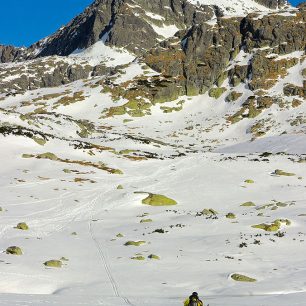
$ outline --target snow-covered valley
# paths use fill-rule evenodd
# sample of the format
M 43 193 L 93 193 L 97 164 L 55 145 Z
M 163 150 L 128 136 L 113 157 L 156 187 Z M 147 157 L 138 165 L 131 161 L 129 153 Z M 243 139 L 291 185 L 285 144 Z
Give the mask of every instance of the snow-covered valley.
M 249 12 L 261 10 L 260 14 L 250 14 L 245 21 L 239 17 L 219 16 L 171 37 L 179 30 L 177 22 L 170 23 L 154 9 L 146 11 L 132 2 L 123 7 L 129 13 L 137 8 L 137 18 L 148 18 L 161 43 L 138 56 L 126 47 L 110 45 L 104 36 L 87 48 L 78 48 L 69 56 L 56 55 L 0 64 L 0 158 L 2 162 L 0 174 L 0 306 L 76 305 L 93 306 L 145 306 L 182 305 L 186 297 L 196 290 L 207 306 L 304 306 L 306 298 L 306 120 L 305 88 L 306 62 L 302 43 L 290 32 L 296 38 L 285 43 L 273 42 L 283 35 L 272 28 L 262 37 L 256 37 L 257 24 L 283 23 L 282 29 L 294 25 L 305 30 L 305 11 L 291 8 L 279 12 L 252 1 L 243 4 L 238 0 L 227 10 L 230 15 L 244 15 Z M 224 51 L 228 35 L 233 35 L 231 52 Z M 207 48 L 202 43 L 202 35 L 215 44 Z M 235 35 L 241 35 L 241 42 L 234 46 Z M 229 2 L 222 1 L 219 6 L 225 11 Z M 216 1 L 200 1 L 199 4 L 213 5 Z M 219 54 L 229 58 L 220 64 Z

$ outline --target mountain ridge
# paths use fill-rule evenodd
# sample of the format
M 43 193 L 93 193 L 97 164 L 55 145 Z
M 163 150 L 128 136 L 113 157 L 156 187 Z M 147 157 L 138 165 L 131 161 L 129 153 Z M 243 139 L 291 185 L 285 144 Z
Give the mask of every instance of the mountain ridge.
M 140 9 L 143 15 L 143 9 L 148 9 L 154 14 L 161 16 L 166 13 L 164 21 L 168 23 L 170 21 L 185 27 L 189 27 L 198 22 L 202 22 L 210 19 L 214 16 L 221 16 L 226 13 L 215 3 L 210 0 L 211 5 L 206 5 L 204 0 L 199 2 L 200 6 L 194 5 L 198 2 L 183 0 L 172 0 L 154 1 L 148 6 L 145 1 L 137 0 L 123 0 L 119 1 L 107 0 L 96 0 L 79 15 L 52 35 L 45 38 L 32 45 L 28 48 L 16 48 L 12 46 L 6 46 L 0 45 L 0 62 L 20 61 L 21 60 L 54 55 L 66 56 L 78 49 L 88 48 L 99 40 L 107 33 L 109 34 L 106 42 L 114 46 L 125 47 L 134 53 L 139 54 L 141 46 L 146 50 L 154 45 L 157 41 L 158 36 L 149 24 L 141 18 L 137 18 L 133 11 L 130 22 L 127 17 L 120 18 L 120 10 L 125 9 L 129 6 L 135 10 Z M 138 33 L 139 37 L 135 46 L 128 46 L 121 32 L 122 27 L 130 31 L 127 35 L 134 34 L 136 29 L 144 27 L 144 32 Z M 270 9 L 277 9 L 288 5 L 287 1 L 283 0 L 256 0 L 256 2 Z M 160 20 L 155 20 L 151 18 L 151 22 L 160 23 Z M 122 16 L 128 16 L 127 10 Z M 163 9 L 164 7 L 169 8 L 168 12 Z

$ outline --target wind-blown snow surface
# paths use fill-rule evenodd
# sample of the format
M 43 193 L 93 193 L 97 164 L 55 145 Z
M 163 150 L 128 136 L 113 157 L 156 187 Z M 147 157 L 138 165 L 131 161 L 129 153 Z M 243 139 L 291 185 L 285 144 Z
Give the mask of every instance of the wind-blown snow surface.
M 80 60 L 81 61 L 86 61 L 92 65 L 96 65 L 102 62 L 105 62 L 106 66 L 111 67 L 119 65 L 123 65 L 128 63 L 132 61 L 135 57 L 125 50 L 123 49 L 106 46 L 103 39 L 97 42 L 89 48 L 82 50 L 75 50 L 70 56 L 71 58 Z
M 179 304 L 186 295 L 193 290 L 198 290 L 211 305 L 254 305 L 299 305 L 306 287 L 305 272 L 305 216 L 305 180 L 296 178 L 305 175 L 305 167 L 288 160 L 286 156 L 274 156 L 267 162 L 255 162 L 256 155 L 230 159 L 225 158 L 219 154 L 196 154 L 182 158 L 136 162 L 113 159 L 107 154 L 94 158 L 119 167 L 125 174 L 121 176 L 112 175 L 84 167 L 60 163 L 49 160 L 22 159 L 21 154 L 43 151 L 31 141 L 18 142 L 12 137 L 1 138 L 1 158 L 3 162 L 1 181 L 1 202 L 4 210 L 1 214 L 1 249 L 5 250 L 9 245 L 17 245 L 23 248 L 24 256 L 1 255 L 0 292 L 10 294 L 33 294 L 29 296 L 1 295 L 0 305 L 43 305 L 49 303 L 57 305 L 150 305 Z M 135 190 L 164 194 L 177 200 L 179 205 L 174 208 L 144 206 L 141 202 L 144 194 L 134 194 Z M 280 218 L 290 218 L 292 226 L 281 226 L 286 236 L 281 238 L 250 227 L 256 224 Z M 85 158 L 84 153 L 77 153 L 53 140 L 44 150 L 51 150 L 58 155 L 76 159 Z M 63 256 L 69 259 L 61 270 L 47 269 L 41 264 L 48 259 L 58 259 Z M 236 271 L 256 278 L 257 283 L 236 283 L 228 277 Z M 219 212 L 217 220 L 195 215 L 205 208 L 212 208 Z M 159 261 L 150 260 L 138 261 L 129 258 L 140 252 L 145 257 L 153 253 L 162 257 Z M 258 210 L 262 205 L 278 200 L 287 205 L 274 211 L 267 208 Z M 277 177 L 271 174 L 277 167 L 295 173 L 295 177 Z M 122 244 L 129 240 L 145 240 L 146 244 L 140 247 L 127 247 Z M 30 228 L 27 233 L 13 228 L 20 221 L 26 221 Z M 242 202 L 253 201 L 257 207 L 241 207 Z M 226 219 L 225 215 L 230 212 L 236 213 L 237 220 Z M 142 218 L 151 218 L 153 223 L 139 223 Z M 152 233 L 157 228 L 163 228 L 167 233 Z M 77 183 L 75 177 L 91 180 Z M 243 183 L 247 179 L 254 179 L 254 184 Z M 124 189 L 116 190 L 117 184 L 122 184 Z M 248 247 L 240 248 L 242 242 L 247 243 Z M 117 233 L 122 233 L 125 237 L 117 238 Z M 63 172 L 67 167 L 71 173 Z M 260 245 L 253 243 L 259 239 Z M 260 211 L 264 216 L 257 216 Z

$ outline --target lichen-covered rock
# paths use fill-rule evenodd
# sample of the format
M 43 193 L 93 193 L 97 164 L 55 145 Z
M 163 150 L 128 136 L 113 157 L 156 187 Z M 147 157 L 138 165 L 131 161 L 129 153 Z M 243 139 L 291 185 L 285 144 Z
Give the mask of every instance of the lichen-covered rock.
M 145 241 L 128 241 L 123 245 L 128 246 L 140 246 L 146 243 Z
M 176 205 L 177 203 L 176 201 L 163 195 L 158 194 L 154 194 L 150 193 L 146 198 L 142 200 L 142 204 L 153 206 L 167 206 Z
M 45 139 L 36 137 L 31 138 L 38 144 L 42 146 L 45 145 L 46 141 Z
M 202 212 L 202 214 L 207 216 L 216 215 L 218 214 L 218 212 L 211 208 L 207 209 L 204 209 Z
M 214 98 L 217 99 L 226 91 L 226 88 L 222 87 L 218 88 L 213 88 L 209 90 L 209 96 Z
M 242 93 L 234 91 L 231 91 L 229 95 L 226 97 L 226 101 L 229 102 L 233 102 L 239 99 L 242 95 Z
M 274 223 L 268 224 L 263 223 L 261 224 L 254 225 L 251 227 L 261 229 L 265 231 L 271 232 L 275 232 L 279 230 L 280 228 L 280 223 L 276 223 L 272 222 Z
M 151 219 L 142 219 L 141 218 L 140 223 L 148 223 L 154 221 Z
M 248 184 L 251 184 L 255 183 L 254 180 L 250 179 L 246 179 L 244 182 Z
M 226 218 L 231 219 L 236 219 L 236 215 L 233 213 L 228 213 L 226 216 Z
M 141 260 L 139 261 L 145 260 L 145 257 L 141 255 L 139 255 L 137 256 L 131 257 L 131 259 L 136 260 Z
M 304 86 L 299 86 L 292 84 L 288 84 L 283 88 L 283 92 L 285 96 L 299 96 L 303 98 L 306 98 L 306 81 L 304 81 Z
M 12 247 L 8 247 L 6 250 L 7 255 L 8 254 L 15 255 L 22 255 L 23 253 L 20 247 L 14 246 L 10 246 Z
M 278 219 L 269 224 L 264 223 L 251 226 L 254 228 L 258 228 L 261 229 L 265 231 L 271 232 L 275 232 L 279 230 L 282 224 L 289 226 L 291 225 L 291 221 L 287 219 Z
M 256 279 L 240 274 L 236 273 L 234 274 L 232 274 L 231 277 L 233 280 L 241 282 L 256 282 Z
M 295 173 L 286 172 L 280 169 L 276 169 L 273 174 L 280 176 L 295 176 Z
M 47 267 L 57 268 L 61 268 L 62 266 L 62 261 L 60 260 L 50 260 L 45 262 L 44 261 L 44 265 Z
M 24 222 L 20 222 L 22 223 L 18 223 L 16 227 L 17 229 L 24 230 L 29 230 L 29 229 L 28 225 Z
M 250 201 L 246 202 L 240 205 L 240 206 L 247 207 L 252 207 L 256 206 L 255 203 L 254 203 Z
M 54 161 L 58 160 L 58 158 L 55 154 L 50 152 L 45 152 L 47 153 L 38 154 L 36 157 L 36 158 L 41 159 L 48 159 Z
M 154 254 L 151 254 L 147 257 L 150 259 L 160 260 L 160 257 L 159 256 Z

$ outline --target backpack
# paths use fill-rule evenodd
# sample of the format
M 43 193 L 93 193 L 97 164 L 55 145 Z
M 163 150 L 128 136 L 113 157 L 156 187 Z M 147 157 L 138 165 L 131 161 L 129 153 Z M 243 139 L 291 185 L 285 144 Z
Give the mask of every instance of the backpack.
M 193 296 L 191 296 L 189 300 L 189 306 L 198 306 L 199 304 L 199 299 Z

